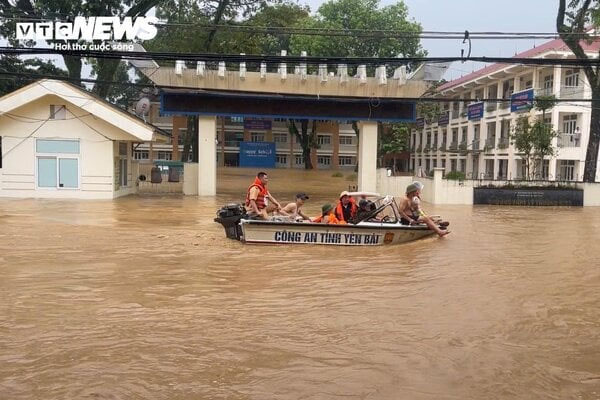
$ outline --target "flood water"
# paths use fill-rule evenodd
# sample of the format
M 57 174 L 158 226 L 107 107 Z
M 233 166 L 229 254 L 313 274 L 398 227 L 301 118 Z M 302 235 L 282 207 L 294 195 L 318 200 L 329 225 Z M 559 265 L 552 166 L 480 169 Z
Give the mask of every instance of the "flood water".
M 226 239 L 220 226 L 211 221 L 219 205 L 242 198 L 253 171 L 233 169 L 219 172 L 219 194 L 216 199 L 176 196 L 132 196 L 111 201 L 0 200 L 0 399 L 505 399 L 600 399 L 600 209 L 427 205 L 427 210 L 450 219 L 452 234 L 443 239 L 432 238 L 393 247 L 266 246 L 246 245 Z M 271 175 L 270 190 L 283 201 L 300 189 L 311 195 L 307 208 L 315 216 L 324 200 L 332 200 L 351 183 L 328 172 L 276 171 Z

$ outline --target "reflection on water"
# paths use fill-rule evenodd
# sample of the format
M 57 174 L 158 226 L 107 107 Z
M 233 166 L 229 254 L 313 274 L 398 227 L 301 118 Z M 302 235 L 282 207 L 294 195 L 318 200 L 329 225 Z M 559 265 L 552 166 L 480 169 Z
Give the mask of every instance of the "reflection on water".
M 596 245 L 600 232 L 600 209 L 443 206 L 428 209 L 451 220 L 453 233 L 446 240 L 433 238 L 394 247 L 248 246 L 225 239 L 221 227 L 211 221 L 217 208 L 224 203 L 242 198 L 253 170 L 228 170 L 219 172 L 219 195 L 215 200 L 190 197 L 129 197 L 111 201 L 0 200 L 0 399 L 135 399 L 464 399 L 600 399 L 600 251 Z M 324 172 L 278 171 L 272 174 L 271 191 L 284 202 L 299 190 L 311 194 L 307 211 L 316 215 L 323 201 L 332 201 L 350 182 Z

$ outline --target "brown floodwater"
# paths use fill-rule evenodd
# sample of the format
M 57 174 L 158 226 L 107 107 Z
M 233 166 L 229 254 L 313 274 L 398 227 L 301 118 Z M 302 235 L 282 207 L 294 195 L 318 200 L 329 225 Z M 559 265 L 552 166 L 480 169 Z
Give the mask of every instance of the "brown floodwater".
M 0 200 L 0 399 L 509 399 L 600 399 L 600 213 L 600 209 L 428 205 L 427 209 L 451 220 L 452 234 L 443 239 L 431 238 L 395 247 L 259 246 L 226 240 L 221 227 L 212 221 L 218 205 L 242 198 L 253 171 L 234 169 L 219 171 L 219 196 L 207 199 L 179 196 L 132 196 L 111 201 Z M 324 200 L 332 200 L 352 182 L 327 172 L 273 171 L 270 190 L 283 201 L 300 189 L 311 195 L 307 208 L 315 216 Z

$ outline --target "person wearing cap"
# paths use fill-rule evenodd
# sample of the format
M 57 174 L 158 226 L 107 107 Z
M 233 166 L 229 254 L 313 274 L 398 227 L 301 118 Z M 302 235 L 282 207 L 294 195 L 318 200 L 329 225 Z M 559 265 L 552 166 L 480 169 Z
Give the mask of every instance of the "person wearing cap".
M 346 224 L 343 221 L 339 221 L 336 217 L 334 211 L 333 213 L 334 207 L 330 204 L 326 204 L 322 206 L 322 211 L 321 215 L 313 219 L 312 218 L 312 222 L 318 223 L 331 224 Z
M 414 183 L 411 184 L 406 187 L 406 197 L 401 200 L 399 206 L 399 210 L 401 217 L 401 223 L 407 225 L 412 225 L 422 223 L 426 224 L 429 228 L 433 230 L 441 237 L 446 235 L 451 232 L 447 230 L 443 230 L 433 222 L 431 218 L 427 217 L 420 207 L 419 186 Z
M 350 195 L 348 191 L 343 191 L 340 195 L 338 204 L 335 209 L 335 215 L 338 220 L 346 223 L 353 220 L 356 216 L 358 209 L 356 202 Z
M 305 201 L 309 199 L 309 196 L 305 193 L 302 192 L 297 194 L 295 198 L 295 202 L 291 202 L 281 209 L 280 213 L 284 215 L 288 216 L 294 221 L 298 219 L 307 220 L 311 219 L 302 212 L 302 207 Z

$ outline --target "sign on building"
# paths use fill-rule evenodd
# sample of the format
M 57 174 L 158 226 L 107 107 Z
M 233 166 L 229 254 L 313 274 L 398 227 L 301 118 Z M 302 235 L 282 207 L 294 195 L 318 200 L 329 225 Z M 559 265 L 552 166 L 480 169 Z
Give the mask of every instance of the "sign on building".
M 484 109 L 484 103 L 482 102 L 476 102 L 478 103 L 473 103 L 468 105 L 468 110 L 467 112 L 468 120 L 475 120 L 480 119 L 483 117 Z
M 275 168 L 276 158 L 275 142 L 240 142 L 239 167 L 252 167 Z
M 511 112 L 516 112 L 530 109 L 533 107 L 534 93 L 534 89 L 529 89 L 522 91 L 518 92 L 511 95 Z
M 271 130 L 272 128 L 272 121 L 270 120 L 256 119 L 244 118 L 244 129 L 249 130 Z

